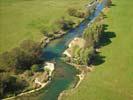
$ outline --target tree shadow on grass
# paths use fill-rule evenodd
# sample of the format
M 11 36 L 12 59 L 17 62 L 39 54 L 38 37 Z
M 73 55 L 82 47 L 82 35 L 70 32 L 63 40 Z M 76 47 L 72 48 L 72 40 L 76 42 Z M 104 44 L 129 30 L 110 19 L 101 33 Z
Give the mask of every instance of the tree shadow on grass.
M 99 47 L 102 47 L 110 44 L 111 43 L 112 43 L 111 39 L 116 37 L 116 36 L 115 32 L 113 32 L 107 31 L 108 27 L 108 25 L 104 24 L 104 30 L 103 28 L 104 32 L 103 31 L 102 35 L 99 42 Z
M 105 56 L 100 55 L 100 53 L 97 53 L 93 59 L 92 64 L 92 65 L 97 66 L 104 63 L 105 61 Z
M 97 48 L 102 48 L 100 47 L 106 46 L 112 43 L 112 40 L 111 39 L 116 37 L 116 36 L 115 32 L 111 32 L 106 29 L 108 29 L 108 25 L 105 24 L 104 27 L 103 31 L 104 29 L 104 32 L 103 32 L 101 37 Z M 96 54 L 94 58 L 93 57 L 92 65 L 98 66 L 99 65 L 104 63 L 105 62 L 105 58 L 107 57 L 103 56 L 102 56 L 100 52 L 96 51 Z
M 99 43 L 99 46 L 102 47 L 110 44 L 111 42 L 112 44 L 111 38 L 115 38 L 116 36 L 114 32 L 111 32 L 107 31 L 103 33 Z

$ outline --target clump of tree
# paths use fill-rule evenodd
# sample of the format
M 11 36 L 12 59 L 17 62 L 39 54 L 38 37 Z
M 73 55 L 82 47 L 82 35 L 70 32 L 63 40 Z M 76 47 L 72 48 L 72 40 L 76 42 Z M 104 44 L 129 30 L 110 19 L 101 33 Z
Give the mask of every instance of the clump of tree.
M 76 47 L 73 47 L 73 58 L 71 60 L 72 62 L 80 65 L 89 65 L 92 58 L 93 58 L 94 54 L 94 48 L 93 47 L 89 48 L 79 48 L 78 46 L 74 46 Z
M 42 48 L 41 48 L 40 44 L 31 40 L 27 40 L 23 41 L 20 45 L 20 47 L 15 48 L 8 52 L 6 52 L 0 55 L 0 70 L 8 72 L 12 71 L 16 72 L 21 71 L 19 72 L 23 71 L 22 72 L 28 69 L 30 69 L 30 68 L 33 64 L 37 64 L 40 63 L 40 56 Z
M 60 28 L 62 31 L 66 31 L 73 28 L 74 24 L 75 24 L 72 20 L 68 19 L 66 19 L 63 17 L 57 21 L 56 22 L 56 23 Z
M 20 91 L 24 90 L 24 88 L 28 86 L 28 83 L 24 80 L 20 80 L 19 78 L 12 76 L 7 73 L 0 73 L 0 99 L 2 99 L 2 98 L 10 96 L 11 94 L 14 95 L 18 94 Z
M 70 16 L 72 16 L 80 18 L 85 18 L 86 17 L 86 13 L 82 11 L 77 10 L 79 9 L 73 8 L 69 8 L 67 11 Z

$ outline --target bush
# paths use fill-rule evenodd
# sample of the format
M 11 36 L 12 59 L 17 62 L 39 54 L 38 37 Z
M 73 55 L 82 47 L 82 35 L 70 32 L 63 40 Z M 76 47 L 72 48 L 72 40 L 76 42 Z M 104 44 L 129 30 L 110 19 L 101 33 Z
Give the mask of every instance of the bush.
M 45 36 L 47 36 L 48 32 L 48 28 L 45 27 L 41 29 L 40 32 Z
M 77 9 L 73 8 L 69 8 L 68 10 L 68 14 L 71 16 L 75 16 L 77 12 Z
M 73 28 L 73 26 L 75 23 L 71 20 L 66 20 L 63 16 L 61 19 L 56 22 L 57 25 L 58 23 L 58 27 L 59 26 L 61 30 L 66 31 L 72 28 Z
M 76 10 L 78 9 L 73 8 L 69 8 L 68 10 L 68 14 L 71 16 L 72 16 L 80 18 L 85 18 L 86 16 L 87 15 L 83 12 Z
M 36 72 L 40 71 L 40 67 L 36 64 L 34 64 L 34 66 L 33 64 L 31 68 L 32 72 Z
M 26 86 L 27 88 L 28 84 L 25 80 L 21 80 L 13 76 L 8 75 L 10 74 L 4 73 L 0 73 L 0 96 L 3 98 L 10 94 L 16 94 L 20 92 L 20 90 L 24 90 Z

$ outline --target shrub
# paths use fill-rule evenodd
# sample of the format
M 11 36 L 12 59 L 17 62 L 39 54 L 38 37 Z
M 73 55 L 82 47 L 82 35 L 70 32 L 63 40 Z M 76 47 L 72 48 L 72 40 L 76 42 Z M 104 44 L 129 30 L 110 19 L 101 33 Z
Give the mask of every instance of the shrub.
M 72 28 L 73 28 L 73 26 L 75 23 L 71 20 L 66 20 L 63 16 L 61 19 L 56 22 L 57 25 L 58 23 L 58 26 L 62 29 L 60 30 L 66 31 Z
M 68 10 L 68 14 L 71 16 L 75 16 L 77 12 L 77 9 L 73 8 L 69 8 Z
M 83 12 L 76 10 L 78 9 L 73 8 L 69 8 L 68 10 L 68 14 L 71 16 L 72 16 L 80 18 L 85 18 L 86 16 L 87 15 Z
M 31 68 L 32 72 L 36 72 L 40 71 L 40 67 L 36 64 L 34 64 L 34 66 L 33 64 Z
M 40 31 L 44 36 L 47 36 L 48 32 L 49 31 L 47 27 L 43 27 Z

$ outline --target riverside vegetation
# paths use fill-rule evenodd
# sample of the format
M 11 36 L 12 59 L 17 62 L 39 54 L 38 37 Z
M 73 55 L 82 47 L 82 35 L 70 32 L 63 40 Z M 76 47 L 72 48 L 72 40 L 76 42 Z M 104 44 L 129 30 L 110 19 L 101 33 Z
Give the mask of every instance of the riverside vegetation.
M 40 57 L 42 52 L 42 47 L 40 42 L 35 42 L 35 41 L 31 39 L 27 39 L 20 43 L 20 45 L 12 49 L 7 51 L 3 51 L 0 55 L 0 98 L 11 97 L 9 96 L 14 96 L 22 92 L 28 91 L 37 87 L 33 85 L 33 81 L 37 75 L 38 76 L 41 77 L 41 75 L 48 71 L 41 70 L 42 67 L 44 62 L 43 61 Z M 55 20 L 54 23 L 54 27 L 50 28 L 46 27 L 45 25 L 38 28 L 43 36 L 48 39 L 53 39 L 65 33 L 69 30 L 76 26 L 78 21 L 77 20 L 75 21 L 74 19 L 78 19 L 81 21 L 82 20 L 88 16 L 89 12 L 86 8 L 86 10 L 80 10 L 74 7 L 68 7 L 67 11 L 68 15 L 69 16 L 73 18 L 73 20 L 64 17 L 60 17 L 60 18 Z M 14 3 L 12 2 L 5 2 L 2 0 L 1 0 L 2 4 L 6 5 L 7 7 L 8 3 Z M 46 81 L 48 80 L 48 77 L 45 78 L 47 79 L 43 79 Z M 47 75 L 47 74 L 45 75 L 46 77 Z M 46 42 L 45 40 L 44 42 Z M 29 78 L 30 76 L 30 80 Z M 2 39 L 2 36 L 1 37 Z
M 132 9 L 133 1 L 128 2 L 124 0 L 111 0 L 113 1 L 113 3 L 111 8 L 106 10 L 107 14 L 105 21 L 106 26 L 106 30 L 104 34 L 104 37 L 101 42 L 101 45 L 105 47 L 101 48 L 100 49 L 99 53 L 100 51 L 101 56 L 97 58 L 97 63 L 95 63 L 95 70 L 90 73 L 88 73 L 78 88 L 73 91 L 69 91 L 64 95 L 63 96 L 62 100 L 132 100 L 133 98 L 133 77 L 132 79 L 133 73 L 133 46 L 133 38 L 132 40 L 133 34 L 133 27 L 132 29 L 133 24 L 133 20 L 131 16 L 133 16 Z
M 94 60 L 97 55 L 96 48 L 100 47 L 99 46 L 99 42 L 103 35 L 102 33 L 104 32 L 104 25 L 103 23 L 104 15 L 102 12 L 88 28 L 87 27 L 82 36 L 82 37 L 85 41 L 84 45 L 81 49 L 81 47 L 77 45 L 73 45 L 71 48 L 71 56 L 73 57 L 69 57 L 65 56 L 64 59 L 65 57 L 65 61 L 72 63 L 74 63 L 78 65 L 83 65 L 88 66 L 93 63 Z
M 32 89 L 37 88 L 36 86 L 33 86 L 33 81 L 37 75 L 38 76 L 41 77 L 42 74 L 46 72 L 46 79 L 43 80 L 46 81 L 48 80 L 47 73 L 47 71 L 43 70 L 42 69 L 42 65 L 43 67 L 44 60 L 41 59 L 42 47 L 40 43 L 41 42 L 35 42 L 32 40 L 24 40 L 19 46 L 11 50 L 5 52 L 0 55 L 0 98 L 3 98 L 7 97 L 14 96 L 22 92 L 28 91 Z M 77 52 L 72 56 L 78 60 L 74 60 L 72 59 L 74 63 L 83 64 L 81 65 L 86 65 L 90 64 L 93 58 L 95 58 L 95 47 L 99 46 L 98 45 L 99 40 L 102 34 L 101 34 L 103 30 L 102 17 L 103 16 L 101 16 L 97 18 L 93 25 L 84 32 L 83 37 L 85 39 L 86 43 L 84 49 L 78 48 L 79 47 L 74 47 L 74 51 Z M 50 39 L 52 38 L 53 39 L 57 37 L 57 34 L 61 34 L 65 33 L 71 29 L 76 26 L 74 21 L 69 19 L 64 18 L 66 17 L 62 17 L 54 22 L 56 24 L 54 29 L 49 29 L 46 27 L 41 28 L 40 30 L 43 35 L 47 38 Z M 83 11 L 78 10 L 74 8 L 68 8 L 67 13 L 68 11 L 69 16 L 72 16 L 78 18 L 82 20 L 88 16 L 89 16 L 89 11 L 88 9 Z M 89 46 L 88 44 L 87 42 L 89 42 Z M 29 78 L 30 76 L 30 80 Z
M 76 45 L 72 45 L 72 47 L 70 47 L 71 51 L 70 49 L 71 53 L 71 57 L 65 56 L 63 57 L 65 61 L 70 62 L 68 63 L 73 63 L 79 65 L 88 66 L 96 62 L 95 61 L 95 60 L 99 55 L 97 51 L 97 50 L 100 46 L 100 41 L 104 36 L 103 34 L 105 30 L 106 25 L 104 25 L 103 21 L 105 16 L 103 12 L 101 12 L 98 17 L 93 21 L 95 22 L 91 22 L 93 23 L 87 28 L 86 29 L 82 35 L 81 39 L 82 38 L 84 40 L 85 40 L 84 46 L 82 47 L 78 45 L 80 44 Z M 108 9 L 112 3 L 111 0 L 107 0 L 106 5 L 105 5 Z M 74 12 L 73 10 L 72 12 Z M 74 16 L 76 16 L 75 14 Z
M 34 40 L 40 42 L 40 40 L 44 35 L 43 34 L 45 34 L 44 30 L 51 35 L 55 35 L 53 31 L 57 31 L 61 30 L 59 28 L 60 25 L 57 25 L 58 21 L 62 19 L 63 18 L 66 20 L 72 21 L 76 24 L 75 25 L 79 23 L 83 18 L 74 17 L 69 15 L 68 10 L 69 9 L 74 9 L 78 11 L 78 13 L 74 15 L 76 15 L 81 16 L 80 12 L 85 12 L 85 6 L 88 2 L 88 0 L 44 0 L 0 0 L 0 44 L 0 53 L 11 50 L 13 48 L 18 46 L 23 40 L 27 39 Z M 42 34 L 43 31 L 44 33 Z

